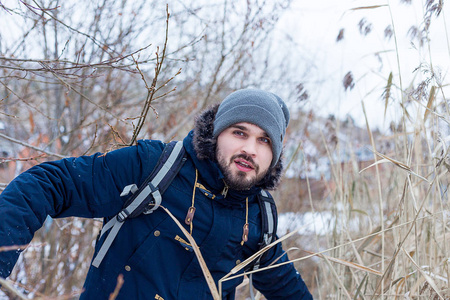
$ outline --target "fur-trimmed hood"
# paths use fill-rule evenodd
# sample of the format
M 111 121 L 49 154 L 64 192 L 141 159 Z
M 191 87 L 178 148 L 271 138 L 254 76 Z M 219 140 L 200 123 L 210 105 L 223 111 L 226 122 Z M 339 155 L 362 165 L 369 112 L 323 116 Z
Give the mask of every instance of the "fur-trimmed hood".
M 193 144 L 198 160 L 205 160 L 207 159 L 217 163 L 216 152 L 216 148 L 217 140 L 213 136 L 214 124 L 213 124 L 219 105 L 217 104 L 205 110 L 196 117 L 193 133 Z M 257 185 L 257 187 L 269 190 L 272 190 L 276 188 L 280 181 L 283 168 L 282 158 L 280 158 L 276 165 L 272 167 L 266 175 Z

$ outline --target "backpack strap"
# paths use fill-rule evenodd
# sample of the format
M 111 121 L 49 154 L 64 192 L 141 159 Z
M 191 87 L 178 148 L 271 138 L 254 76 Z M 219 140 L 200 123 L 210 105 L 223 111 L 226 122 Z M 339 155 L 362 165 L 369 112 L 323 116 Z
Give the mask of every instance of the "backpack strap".
M 163 194 L 179 171 L 186 160 L 184 147 L 182 141 L 176 142 L 175 141 L 166 145 L 155 167 L 149 176 L 144 182 L 138 190 L 136 184 L 126 186 L 120 196 L 126 196 L 131 192 L 132 196 L 126 201 L 121 211 L 104 225 L 99 236 L 99 240 L 107 231 L 110 231 L 93 261 L 92 265 L 97 268 L 100 264 L 118 233 L 126 218 L 135 218 L 143 213 L 147 214 L 151 213 L 158 208 L 161 203 Z
M 277 221 L 277 211 L 276 207 L 275 202 L 271 194 L 264 190 L 261 190 L 259 203 L 260 204 L 261 212 L 266 212 L 262 214 L 262 221 L 263 239 L 262 243 L 264 244 L 263 247 L 271 243 L 275 240 L 276 235 Z
M 277 211 L 274 199 L 273 198 L 270 193 L 262 189 L 258 196 L 258 202 L 260 207 L 262 224 L 261 231 L 261 239 L 259 245 L 261 249 L 273 242 L 276 238 L 277 222 Z M 259 268 L 260 262 L 264 254 L 259 256 L 249 270 L 256 270 Z
M 258 195 L 258 202 L 260 207 L 262 224 L 261 233 L 262 231 L 261 238 L 259 245 L 261 249 L 268 245 L 276 240 L 277 221 L 277 211 L 276 207 L 275 202 L 271 194 L 264 190 L 260 190 L 262 191 Z M 250 264 L 248 269 L 246 269 L 251 271 L 259 269 L 262 258 L 267 252 L 258 257 L 252 264 Z M 253 273 L 249 277 L 249 286 L 251 299 L 255 299 L 253 291 L 252 277 Z

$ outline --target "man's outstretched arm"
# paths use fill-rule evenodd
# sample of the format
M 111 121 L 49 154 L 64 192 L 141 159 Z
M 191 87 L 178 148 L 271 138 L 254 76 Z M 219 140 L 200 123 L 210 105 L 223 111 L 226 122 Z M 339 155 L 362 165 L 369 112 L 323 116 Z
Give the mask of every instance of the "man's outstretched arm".
M 32 239 L 34 234 L 42 225 L 48 215 L 55 218 L 72 216 L 87 217 L 102 217 L 115 215 L 122 207 L 123 203 L 120 194 L 123 187 L 133 183 L 139 184 L 142 176 L 148 175 L 152 167 L 147 163 L 143 163 L 141 157 L 147 158 L 151 155 L 148 146 L 141 144 L 137 146 L 125 148 L 105 154 L 98 154 L 43 163 L 28 170 L 13 180 L 0 195 L 0 249 L 8 248 L 9 251 L 0 251 L 0 277 L 5 278 L 9 276 L 18 258 L 20 251 L 16 249 L 10 250 L 10 246 L 20 246 L 27 245 Z

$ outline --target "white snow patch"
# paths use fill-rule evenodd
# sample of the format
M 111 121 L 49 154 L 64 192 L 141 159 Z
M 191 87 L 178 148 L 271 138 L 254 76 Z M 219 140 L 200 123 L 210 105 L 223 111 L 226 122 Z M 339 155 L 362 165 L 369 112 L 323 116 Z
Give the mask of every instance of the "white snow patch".
M 329 212 L 311 213 L 313 212 L 300 213 L 288 212 L 279 215 L 277 233 L 280 237 L 284 235 L 289 232 L 296 231 L 302 235 L 312 235 L 310 234 L 324 235 L 332 230 L 330 224 L 332 224 L 335 217 Z

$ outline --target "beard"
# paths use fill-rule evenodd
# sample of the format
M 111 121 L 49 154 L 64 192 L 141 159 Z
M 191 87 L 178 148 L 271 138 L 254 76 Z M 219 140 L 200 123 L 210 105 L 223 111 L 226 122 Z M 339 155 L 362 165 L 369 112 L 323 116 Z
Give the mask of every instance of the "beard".
M 268 170 L 264 170 L 266 171 L 261 173 L 259 171 L 259 166 L 255 163 L 251 157 L 243 154 L 233 155 L 228 162 L 218 150 L 217 152 L 217 158 L 219 167 L 222 172 L 224 176 L 224 180 L 228 187 L 234 190 L 242 191 L 243 190 L 248 190 L 256 185 L 263 179 L 266 174 Z M 239 170 L 238 169 L 236 173 L 232 171 L 231 166 L 236 158 L 241 158 L 248 161 L 253 165 L 256 175 L 249 178 L 247 173 Z

